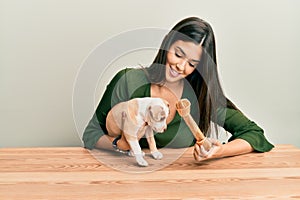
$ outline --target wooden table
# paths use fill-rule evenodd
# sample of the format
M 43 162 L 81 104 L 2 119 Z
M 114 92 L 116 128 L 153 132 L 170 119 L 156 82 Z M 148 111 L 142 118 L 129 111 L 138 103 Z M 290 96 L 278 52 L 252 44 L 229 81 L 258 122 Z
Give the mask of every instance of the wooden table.
M 96 150 L 91 152 L 81 147 L 57 148 L 6 148 L 0 149 L 0 199 L 18 199 L 22 200 L 27 199 L 101 199 L 213 199 L 261 199 L 272 198 L 277 199 L 300 198 L 300 149 L 290 145 L 279 145 L 270 152 L 264 153 L 256 153 L 207 161 L 198 163 L 193 160 L 191 148 L 182 151 L 171 149 L 164 149 L 164 160 L 156 161 L 147 156 L 146 158 L 150 165 L 148 169 L 136 166 L 134 159 L 120 154 Z M 168 166 L 164 164 L 171 161 Z

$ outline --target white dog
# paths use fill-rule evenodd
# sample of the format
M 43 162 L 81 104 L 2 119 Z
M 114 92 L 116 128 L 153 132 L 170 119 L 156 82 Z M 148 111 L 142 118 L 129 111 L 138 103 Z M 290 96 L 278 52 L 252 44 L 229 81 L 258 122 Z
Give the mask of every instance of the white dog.
M 167 127 L 166 120 L 169 114 L 169 104 L 164 100 L 160 98 L 144 97 L 146 98 L 138 98 L 132 99 L 128 101 L 119 103 L 112 108 L 109 112 L 106 119 L 106 127 L 109 135 L 115 137 L 119 136 L 123 133 L 131 149 L 131 153 L 135 156 L 137 163 L 141 166 L 148 166 L 147 161 L 143 158 L 144 154 L 142 151 L 138 141 L 144 135 L 146 136 L 150 151 L 154 159 L 160 159 L 164 156 L 157 149 L 156 144 L 153 133 L 153 131 L 161 133 L 165 131 Z

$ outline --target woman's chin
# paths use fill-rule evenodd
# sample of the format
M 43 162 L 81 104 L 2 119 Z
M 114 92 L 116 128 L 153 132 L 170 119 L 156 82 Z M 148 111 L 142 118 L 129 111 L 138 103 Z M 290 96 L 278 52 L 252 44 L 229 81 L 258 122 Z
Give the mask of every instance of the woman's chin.
M 167 82 L 172 83 L 178 82 L 183 79 L 182 78 L 181 76 L 175 77 L 167 76 L 166 79 Z

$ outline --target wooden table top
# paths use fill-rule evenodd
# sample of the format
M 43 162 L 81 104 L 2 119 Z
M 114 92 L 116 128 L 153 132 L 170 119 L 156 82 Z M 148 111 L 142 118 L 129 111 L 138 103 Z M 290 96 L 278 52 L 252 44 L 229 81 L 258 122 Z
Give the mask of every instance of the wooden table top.
M 146 160 L 150 163 L 149 167 L 137 167 L 134 158 L 112 152 L 95 150 L 89 151 L 80 147 L 48 148 L 0 148 L 0 199 L 31 199 L 128 199 L 257 199 L 264 199 L 269 198 L 277 199 L 300 198 L 300 149 L 290 145 L 277 145 L 272 151 L 265 153 L 254 153 L 238 156 L 199 162 L 194 161 L 192 154 L 192 148 L 186 149 L 163 149 L 164 159 L 159 161 L 151 159 L 146 153 Z

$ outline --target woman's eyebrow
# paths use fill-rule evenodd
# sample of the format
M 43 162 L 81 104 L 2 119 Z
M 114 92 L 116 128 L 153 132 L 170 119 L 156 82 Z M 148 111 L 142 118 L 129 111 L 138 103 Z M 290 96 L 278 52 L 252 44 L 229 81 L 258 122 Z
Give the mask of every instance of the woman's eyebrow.
M 178 46 L 176 46 L 176 49 L 180 50 L 183 55 L 186 55 L 184 51 L 182 50 L 183 49 Z
M 186 54 L 183 50 L 183 49 L 178 46 L 176 46 L 176 50 L 177 48 L 185 57 L 186 55 Z M 191 59 L 191 61 L 196 62 L 200 62 L 200 60 Z

